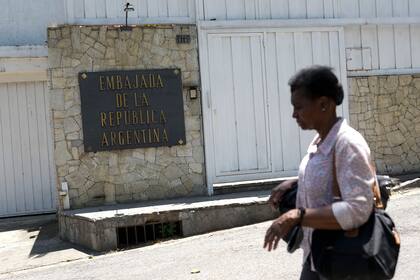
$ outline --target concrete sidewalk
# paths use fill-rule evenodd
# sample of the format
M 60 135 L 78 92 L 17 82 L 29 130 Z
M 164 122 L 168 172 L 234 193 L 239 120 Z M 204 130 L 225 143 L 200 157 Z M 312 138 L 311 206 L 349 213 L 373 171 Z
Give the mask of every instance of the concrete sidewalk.
M 0 219 L 0 275 L 6 273 L 26 270 L 38 267 L 53 265 L 59 263 L 72 261 L 80 259 L 85 259 L 104 254 L 89 250 L 65 241 L 60 240 L 58 236 L 58 225 L 55 213 L 48 215 L 43 215 Z M 260 203 L 268 198 L 269 192 L 265 191 L 256 198 L 247 192 L 248 200 L 243 193 L 238 193 L 227 195 L 230 199 L 225 201 L 230 203 L 236 198 L 244 204 L 252 205 L 251 200 Z M 393 194 L 403 193 L 407 190 L 420 187 L 420 179 L 416 179 L 417 175 L 412 175 L 406 178 L 403 178 L 400 187 L 395 188 Z M 218 203 L 221 203 L 223 195 L 212 197 Z M 192 205 L 186 205 L 187 208 L 192 207 Z M 160 207 L 169 207 L 162 204 Z M 207 198 L 210 202 L 212 198 Z M 191 212 L 195 210 L 190 208 Z M 236 203 L 235 207 L 239 206 Z
M 86 250 L 73 244 L 63 241 L 58 238 L 58 224 L 55 214 L 44 215 L 13 218 L 0 219 L 0 275 L 5 273 L 30 269 L 83 258 L 87 258 L 95 253 Z
M 299 279 L 302 260 L 302 251 L 298 250 L 292 254 L 287 253 L 285 243 L 281 241 L 277 250 L 269 252 L 263 249 L 263 242 L 264 234 L 272 221 L 252 225 L 159 243 L 154 245 L 105 255 L 92 258 L 14 273 L 0 275 L 0 280 L 77 280 L 82 279 L 97 280 L 232 280 Z M 419 219 L 420 189 L 413 189 L 406 193 L 393 196 L 389 205 L 388 212 L 396 223 L 402 240 L 400 255 L 394 280 L 405 280 L 418 279 L 418 259 L 420 259 L 420 245 L 419 241 L 420 231 Z
M 247 224 L 260 222 L 271 219 L 276 216 L 276 212 L 271 210 L 267 203 L 270 191 L 249 192 L 219 195 L 211 197 L 191 197 L 165 201 L 140 203 L 141 207 L 132 207 L 136 205 L 121 205 L 110 207 L 97 208 L 90 212 L 85 209 L 69 211 L 69 214 L 84 220 L 100 220 L 109 221 L 116 211 L 125 220 L 138 214 L 157 215 L 163 216 L 167 213 L 182 214 L 188 213 L 193 218 L 189 220 L 189 225 L 192 229 L 196 225 L 200 232 L 195 232 L 191 235 L 234 227 Z M 106 254 L 90 250 L 72 243 L 64 241 L 59 238 L 58 225 L 56 215 L 46 215 L 32 216 L 4 219 L 0 219 L 0 274 L 19 271 L 71 261 Z

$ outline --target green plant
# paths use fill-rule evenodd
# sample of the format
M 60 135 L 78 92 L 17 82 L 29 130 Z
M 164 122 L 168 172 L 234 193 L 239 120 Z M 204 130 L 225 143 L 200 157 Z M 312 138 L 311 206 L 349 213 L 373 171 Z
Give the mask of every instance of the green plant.
M 168 238 L 174 236 L 176 232 L 176 228 L 175 224 L 171 223 L 166 223 L 162 225 L 162 234 L 163 238 Z

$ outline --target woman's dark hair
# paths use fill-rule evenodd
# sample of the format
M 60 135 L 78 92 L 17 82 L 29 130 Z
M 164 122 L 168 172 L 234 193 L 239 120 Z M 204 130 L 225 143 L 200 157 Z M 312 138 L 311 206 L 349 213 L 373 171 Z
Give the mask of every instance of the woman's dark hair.
M 289 80 L 289 84 L 291 88 L 291 93 L 299 89 L 303 89 L 304 93 L 307 97 L 311 99 L 315 99 L 324 96 L 330 98 L 335 101 L 336 105 L 340 105 L 342 103 L 344 95 L 343 89 L 337 78 L 330 67 L 324 66 L 314 65 L 300 70 Z

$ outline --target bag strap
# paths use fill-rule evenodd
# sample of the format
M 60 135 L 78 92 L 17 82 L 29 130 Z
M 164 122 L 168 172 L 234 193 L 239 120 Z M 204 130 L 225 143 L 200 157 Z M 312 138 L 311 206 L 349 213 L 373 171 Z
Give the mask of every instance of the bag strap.
M 383 209 L 384 207 L 383 203 L 382 203 L 380 191 L 376 177 L 376 171 L 374 166 L 372 162 L 370 162 L 369 166 L 371 171 L 374 175 L 374 181 L 372 186 L 372 190 L 374 197 L 374 204 L 375 208 Z M 341 199 L 341 194 L 337 178 L 336 165 L 336 155 L 335 146 L 334 144 L 333 155 L 333 190 L 332 188 L 334 200 L 339 199 Z
M 333 154 L 333 189 L 332 187 L 333 195 L 333 199 L 335 200 L 339 200 L 341 199 L 341 195 L 339 187 L 337 178 L 336 165 L 336 156 L 335 147 L 334 145 Z
M 382 202 L 380 190 L 377 179 L 376 178 L 376 170 L 374 165 L 371 161 L 370 163 L 370 168 L 372 172 L 374 175 L 374 183 L 373 181 L 372 189 L 374 197 L 374 204 L 376 208 L 380 209 L 384 209 L 384 206 Z

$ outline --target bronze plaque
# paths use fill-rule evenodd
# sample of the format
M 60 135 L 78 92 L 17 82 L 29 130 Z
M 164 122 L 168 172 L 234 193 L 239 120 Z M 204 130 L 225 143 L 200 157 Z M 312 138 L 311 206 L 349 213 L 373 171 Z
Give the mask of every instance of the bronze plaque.
M 84 140 L 84 147 L 86 152 L 93 152 L 109 150 L 181 145 L 186 144 L 181 74 L 180 69 L 153 69 L 151 70 L 111 71 L 103 72 L 85 72 L 79 73 L 79 82 L 81 101 L 82 117 Z

